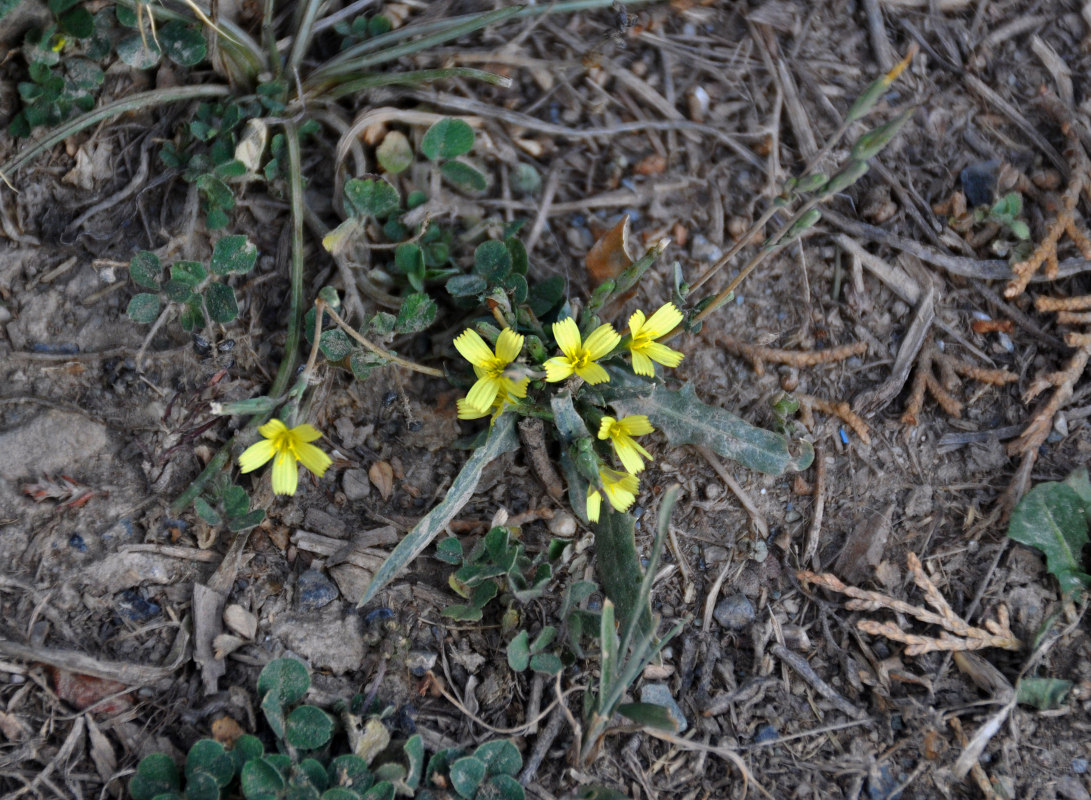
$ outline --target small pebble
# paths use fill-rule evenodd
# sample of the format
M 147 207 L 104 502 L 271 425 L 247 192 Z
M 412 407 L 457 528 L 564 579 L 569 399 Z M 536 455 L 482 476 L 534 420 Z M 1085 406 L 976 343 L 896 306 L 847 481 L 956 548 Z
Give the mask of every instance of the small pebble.
M 754 621 L 756 614 L 753 604 L 744 594 L 734 594 L 719 602 L 714 610 L 713 615 L 717 622 L 726 629 L 733 631 L 741 631 Z
M 338 597 L 338 591 L 335 585 L 322 573 L 314 569 L 308 569 L 299 576 L 297 583 L 299 595 L 299 605 L 301 609 L 311 611 L 321 609 Z
M 640 702 L 663 706 L 671 718 L 676 724 L 678 733 L 684 732 L 688 727 L 688 723 L 681 708 L 674 699 L 668 686 L 662 683 L 649 683 L 642 686 L 640 694 Z
M 708 483 L 704 488 L 705 499 L 710 501 L 715 500 L 721 496 L 723 489 L 718 483 Z
M 767 724 L 760 727 L 755 734 L 754 739 L 754 743 L 761 743 L 775 740 L 779 737 L 779 733 L 776 727 Z
M 434 667 L 437 661 L 437 653 L 423 650 L 411 650 L 406 657 L 406 666 L 413 675 L 419 677 L 423 676 L 426 672 Z
M 568 538 L 575 535 L 577 528 L 575 517 L 570 513 L 566 511 L 562 511 L 555 514 L 548 526 L 551 534 L 563 538 Z
M 1088 759 L 1077 757 L 1072 760 L 1072 771 L 1077 774 L 1085 774 L 1088 770 L 1089 764 Z
M 129 620 L 138 623 L 143 622 L 159 614 L 162 609 L 157 603 L 147 600 L 136 589 L 128 589 L 120 593 L 117 605 L 118 610 Z
M 68 546 L 80 552 L 87 552 L 88 548 L 84 538 L 78 533 L 73 533 L 68 540 Z
M 967 203 L 971 207 L 992 204 L 995 194 L 999 165 L 996 159 L 972 164 L 960 172 L 960 179 Z
M 359 469 L 350 469 L 345 472 L 342 479 L 342 485 L 344 493 L 349 501 L 356 501 L 364 499 L 370 494 L 371 485 L 366 471 Z

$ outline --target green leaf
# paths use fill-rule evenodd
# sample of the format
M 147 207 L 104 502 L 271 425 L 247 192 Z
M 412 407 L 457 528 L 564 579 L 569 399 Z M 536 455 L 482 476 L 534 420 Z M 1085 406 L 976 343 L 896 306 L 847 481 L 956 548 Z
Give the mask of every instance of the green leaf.
M 650 608 L 646 602 L 641 603 L 640 590 L 643 577 L 634 537 L 634 520 L 630 515 L 617 512 L 604 502 L 599 522 L 594 524 L 596 559 L 596 571 L 601 585 L 608 598 L 614 603 L 620 626 L 624 631 L 633 615 L 639 615 L 641 629 L 649 635 L 653 632 Z
M 375 314 L 369 322 L 369 329 L 376 335 L 382 337 L 387 336 L 393 332 L 396 320 L 395 316 L 387 312 L 380 312 Z
M 355 379 L 360 380 L 366 380 L 375 368 L 383 366 L 388 363 L 387 360 L 371 352 L 361 349 L 357 349 L 349 356 L 349 366 Z
M 1073 685 L 1072 681 L 1054 678 L 1025 678 L 1018 681 L 1016 688 L 1016 699 L 1018 703 L 1033 706 L 1041 711 L 1056 709 L 1063 705 L 1067 696 Z
M 160 794 L 178 792 L 181 786 L 179 773 L 176 766 L 170 757 L 162 753 L 153 753 L 142 759 L 138 766 L 136 773 L 129 783 L 129 791 L 135 800 L 150 800 Z
M 371 774 L 366 762 L 358 756 L 350 754 L 336 757 L 330 763 L 328 769 L 329 784 L 337 786 L 351 786 L 355 789 L 361 790 L 369 788 L 373 781 Z
M 82 7 L 76 7 L 59 16 L 58 21 L 59 27 L 62 32 L 73 37 L 83 39 L 91 36 L 94 31 L 94 21 L 89 11 Z
M 275 795 L 286 786 L 283 776 L 273 765 L 268 758 L 257 758 L 249 761 L 243 766 L 240 775 L 240 784 L 244 797 L 252 798 L 264 795 Z
M 220 238 L 215 244 L 210 263 L 210 269 L 212 273 L 223 276 L 232 273 L 244 274 L 250 272 L 255 265 L 258 257 L 257 247 L 244 235 L 231 235 Z
M 198 771 L 187 776 L 184 800 L 219 800 L 220 794 L 220 787 L 214 777 L 206 772 Z
M 331 362 L 339 362 L 352 353 L 355 347 L 352 341 L 343 330 L 337 328 L 322 332 L 319 341 L 319 347 L 324 356 Z
M 424 252 L 417 243 L 401 243 L 395 250 L 395 267 L 403 274 L 411 276 L 416 275 L 423 276 L 425 269 L 425 261 Z
M 184 305 L 180 318 L 180 322 L 184 330 L 188 332 L 201 327 L 205 326 L 205 319 L 204 312 L 199 302 L 195 299 L 191 299 Z
M 161 262 L 155 254 L 147 251 L 139 251 L 131 260 L 129 265 L 130 275 L 134 283 L 145 288 L 158 290 L 162 269 Z
M 334 725 L 331 717 L 319 708 L 309 705 L 301 705 L 292 711 L 288 716 L 286 721 L 285 740 L 292 746 L 302 750 L 315 750 L 325 745 L 332 735 Z
M 855 183 L 869 171 L 869 164 L 865 161 L 851 161 L 842 170 L 832 177 L 823 190 L 822 196 L 827 197 L 839 193 Z
M 195 743 L 191 748 L 187 756 L 185 771 L 187 782 L 191 780 L 193 773 L 198 772 L 206 773 L 214 778 L 217 787 L 226 787 L 234 775 L 234 765 L 231 758 L 226 752 L 222 744 L 212 739 L 202 739 Z
M 360 800 L 360 794 L 348 788 L 338 786 L 325 790 L 321 796 L 320 800 Z
M 424 763 L 424 746 L 422 736 L 418 734 L 413 734 L 402 747 L 407 759 L 407 773 L 404 781 L 410 789 L 416 789 L 421 779 Z
M 507 646 L 507 659 L 509 666 L 513 671 L 520 672 L 528 668 L 530 660 L 529 637 L 528 631 L 524 630 L 519 632 Z
M 376 157 L 380 165 L 389 173 L 396 174 L 405 170 L 413 163 L 414 155 L 408 139 L 401 131 L 389 131 L 376 150 Z
M 525 800 L 525 790 L 513 776 L 502 774 L 489 778 L 486 789 L 479 791 L 477 797 L 482 799 L 486 797 L 493 798 L 497 800 Z
M 204 35 L 200 29 L 196 29 L 178 21 L 171 21 L 160 27 L 158 31 L 158 38 L 165 54 L 173 61 L 180 66 L 189 67 L 195 66 L 203 61 L 208 53 Z
M 407 296 L 402 303 L 395 324 L 395 331 L 400 334 L 411 334 L 421 332 L 434 322 L 438 310 L 436 305 L 429 295 L 422 293 L 414 293 Z
M 493 426 L 484 444 L 476 449 L 455 478 L 442 501 L 420 520 L 398 544 L 375 574 L 357 605 L 365 605 L 396 575 L 422 552 L 473 496 L 484 468 L 502 455 L 515 449 L 518 443 L 514 433 L 514 414 L 502 414 Z
M 479 245 L 475 250 L 473 271 L 490 284 L 495 284 L 507 276 L 511 272 L 513 264 L 511 254 L 504 242 L 493 240 L 488 240 Z
M 465 297 L 478 296 L 482 294 L 487 290 L 488 286 L 484 278 L 479 275 L 474 274 L 472 275 L 456 275 L 449 279 L 446 284 L 447 291 L 454 297 Z
M 473 148 L 475 135 L 472 127 L 463 120 L 451 118 L 444 118 L 433 124 L 426 132 L 421 142 L 421 151 L 429 160 L 434 161 L 453 158 L 467 153 Z
M 484 762 L 474 756 L 468 756 L 459 759 L 450 765 L 449 774 L 452 788 L 463 798 L 474 798 L 478 787 L 486 777 L 486 766 Z
M 172 280 L 181 283 L 188 289 L 195 289 L 208 277 L 208 273 L 200 262 L 194 261 L 179 261 L 172 265 L 170 272 Z
M 525 195 L 536 195 L 541 191 L 542 179 L 540 174 L 534 166 L 528 163 L 520 162 L 510 174 L 510 183 L 514 192 Z
M 387 780 L 374 785 L 363 794 L 361 800 L 394 800 L 395 794 L 395 786 Z
M 527 301 L 528 294 L 528 285 L 525 277 L 521 274 L 513 272 L 501 281 L 500 284 L 511 296 L 513 304 L 519 305 Z
M 225 511 L 228 517 L 237 517 L 243 515 L 249 510 L 250 500 L 249 496 L 245 489 L 237 485 L 231 484 L 224 489 L 223 496 L 223 502 Z
M 463 549 L 460 540 L 454 536 L 450 536 L 437 544 L 435 556 L 437 559 L 449 564 L 458 565 L 463 560 Z
M 915 108 L 910 107 L 891 120 L 875 129 L 864 134 L 858 139 L 854 145 L 850 156 L 853 160 L 866 161 L 878 154 L 893 138 L 915 112 Z
M 486 766 L 487 774 L 491 776 L 502 775 L 514 776 L 521 770 L 523 763 L 519 750 L 509 739 L 498 739 L 483 744 L 475 750 L 474 757 L 482 761 Z
M 326 768 L 317 759 L 311 758 L 307 758 L 302 760 L 298 766 L 299 770 L 306 779 L 308 783 L 319 791 L 323 791 L 328 788 L 329 784 Z
M 239 310 L 233 289 L 228 285 L 214 281 L 206 287 L 204 295 L 206 304 L 209 314 L 213 321 L 222 324 L 230 323 L 238 317 Z
M 239 516 L 231 518 L 228 523 L 228 529 L 232 532 L 240 532 L 254 527 L 262 523 L 265 518 L 265 511 L 262 509 L 255 509 Z
M 552 676 L 560 672 L 564 667 L 563 663 L 559 657 L 552 653 L 540 653 L 533 655 L 530 659 L 529 666 L 533 671 Z
M 564 297 L 565 289 L 565 281 L 563 276 L 555 275 L 542 281 L 537 282 L 530 287 L 528 295 L 528 303 L 533 313 L 540 318 L 546 315 L 558 305 Z
M 442 616 L 448 617 L 457 621 L 478 621 L 483 617 L 482 609 L 464 604 L 454 604 L 444 608 L 441 613 Z
M 671 716 L 666 708 L 660 705 L 649 703 L 623 703 L 618 706 L 617 712 L 639 724 L 647 727 L 677 734 L 679 727 L 677 723 Z
M 147 324 L 155 321 L 160 313 L 160 299 L 157 294 L 139 293 L 130 300 L 127 309 L 127 314 L 134 322 Z
M 288 658 L 279 658 L 268 663 L 259 675 L 257 686 L 258 695 L 263 696 L 273 693 L 284 705 L 299 702 L 306 694 L 310 687 L 310 679 L 306 666 L 299 661 Z
M 529 260 L 527 252 L 522 242 L 517 238 L 513 236 L 505 239 L 505 244 L 509 252 L 511 258 L 512 268 L 514 272 L 524 276 L 527 274 L 529 267 Z
M 1070 597 L 1091 586 L 1091 576 L 1083 571 L 1081 553 L 1082 549 L 1088 542 L 1088 508 L 1078 492 L 1070 486 L 1062 483 L 1051 482 L 1038 485 L 1029 491 L 1017 505 L 1009 522 L 1008 535 L 1013 540 L 1040 550 L 1046 557 L 1048 571 L 1056 577 L 1065 596 Z
M 236 774 L 240 772 L 243 765 L 252 759 L 259 758 L 264 754 L 264 747 L 261 741 L 255 736 L 248 734 L 244 734 L 236 740 L 230 754 L 234 764 Z
M 691 384 L 686 384 L 680 392 L 671 391 L 660 385 L 650 385 L 619 369 L 611 369 L 611 384 L 602 392 L 619 418 L 631 414 L 646 414 L 653 426 L 664 433 L 671 445 L 696 444 L 704 446 L 751 469 L 771 475 L 806 469 L 813 461 L 814 451 L 810 443 L 800 440 L 792 440 L 793 453 L 785 436 L 753 426 L 728 411 L 700 402 Z
M 1009 228 L 1015 237 L 1023 241 L 1029 240 L 1031 234 L 1029 227 L 1025 221 L 1021 220 L 1014 220 L 1009 223 Z
M 206 227 L 210 230 L 219 230 L 225 228 L 229 222 L 229 216 L 223 208 L 215 207 L 208 210 L 206 216 Z
M 194 509 L 200 518 L 210 525 L 216 525 L 220 524 L 222 520 L 218 512 L 202 497 L 197 497 L 194 501 Z
M 441 164 L 440 171 L 443 177 L 460 189 L 470 192 L 484 192 L 488 186 L 486 176 L 476 168 L 462 161 L 449 161 Z
M 346 182 L 344 189 L 345 200 L 352 214 L 360 216 L 369 216 L 379 218 L 384 217 L 399 208 L 400 199 L 396 189 L 384 180 L 368 179 L 363 180 L 354 178 Z
M 155 66 L 159 63 L 161 56 L 161 50 L 154 37 L 147 35 L 143 37 L 138 33 L 133 33 L 121 40 L 117 45 L 116 50 L 118 55 L 126 65 L 136 69 L 147 69 Z

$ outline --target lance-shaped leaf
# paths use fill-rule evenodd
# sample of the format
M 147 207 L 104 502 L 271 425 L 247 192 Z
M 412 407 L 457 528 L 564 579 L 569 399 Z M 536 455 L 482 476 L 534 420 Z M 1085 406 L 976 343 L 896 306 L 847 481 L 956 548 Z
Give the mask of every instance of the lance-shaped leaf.
M 514 432 L 514 414 L 501 414 L 497 420 L 484 444 L 476 450 L 456 477 L 443 500 L 416 525 L 394 549 L 372 579 L 357 606 L 362 606 L 371 600 L 399 572 L 422 552 L 473 496 L 484 468 L 500 456 L 515 449 L 518 442 Z
M 1085 503 L 1078 492 L 1069 485 L 1050 481 L 1035 487 L 1027 493 L 1014 510 L 1009 524 L 1008 535 L 1013 540 L 1038 549 L 1046 556 L 1048 571 L 1056 577 L 1065 595 L 1070 596 L 1091 587 L 1091 576 L 1082 569 L 1081 550 L 1089 542 L 1088 523 Z
M 619 370 L 612 370 L 608 400 L 619 418 L 631 414 L 646 414 L 654 427 L 666 435 L 671 445 L 694 444 L 705 446 L 724 457 L 732 459 L 749 468 L 771 475 L 806 469 L 813 461 L 814 453 L 811 443 L 801 440 L 789 441 L 785 436 L 753 426 L 728 411 L 703 403 L 698 399 L 692 386 L 688 384 L 679 392 L 641 382 Z

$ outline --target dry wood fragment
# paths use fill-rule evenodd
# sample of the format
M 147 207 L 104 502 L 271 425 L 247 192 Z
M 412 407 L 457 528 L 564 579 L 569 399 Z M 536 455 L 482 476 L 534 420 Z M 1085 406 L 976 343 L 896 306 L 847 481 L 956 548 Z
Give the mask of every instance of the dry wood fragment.
M 756 374 L 760 376 L 764 374 L 764 362 L 780 363 L 796 367 L 806 367 L 846 360 L 854 356 L 863 355 L 867 349 L 867 343 L 862 341 L 818 351 L 797 351 L 760 346 L 743 342 L 732 336 L 725 336 L 718 340 L 718 344 L 730 353 L 744 358 L 750 362 Z
M 815 410 L 838 417 L 850 427 L 863 443 L 870 444 L 869 428 L 862 418 L 854 412 L 848 403 L 844 401 L 830 401 L 810 395 L 801 393 L 793 394 L 808 411 Z
M 901 419 L 904 424 L 917 425 L 926 393 L 931 395 L 944 412 L 953 417 L 960 417 L 963 405 L 952 393 L 959 383 L 956 374 L 978 382 L 998 386 L 1017 381 L 1018 375 L 1004 369 L 989 369 L 980 367 L 941 351 L 929 340 L 921 350 L 916 367 L 909 399 Z M 938 369 L 942 381 L 934 373 L 934 369 Z
M 809 583 L 850 597 L 845 606 L 850 610 L 873 611 L 883 608 L 911 616 L 925 623 L 936 625 L 943 629 L 938 636 L 927 636 L 904 631 L 895 623 L 866 619 L 857 622 L 857 627 L 863 632 L 884 637 L 907 645 L 906 654 L 912 656 L 937 651 L 951 651 L 974 650 L 991 647 L 1013 650 L 1020 650 L 1023 644 L 1011 633 L 1007 608 L 999 605 L 995 620 L 986 620 L 984 629 L 969 625 L 956 614 L 924 571 L 919 558 L 911 552 L 907 555 L 907 564 L 916 584 L 925 593 L 925 600 L 935 611 L 911 604 L 878 592 L 847 585 L 830 573 L 817 574 L 806 570 L 797 573 L 797 578 L 804 583 Z

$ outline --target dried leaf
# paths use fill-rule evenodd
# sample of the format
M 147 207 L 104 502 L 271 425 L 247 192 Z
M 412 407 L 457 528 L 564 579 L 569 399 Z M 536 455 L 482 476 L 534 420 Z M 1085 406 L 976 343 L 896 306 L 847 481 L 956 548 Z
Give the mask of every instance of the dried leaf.
M 90 755 L 100 777 L 104 782 L 108 782 L 115 773 L 117 768 L 117 757 L 109 740 L 96 723 L 91 715 L 87 713 L 85 717 L 90 743 Z
M 226 607 L 224 611 L 224 623 L 233 631 L 245 639 L 253 640 L 256 634 L 258 621 L 257 617 L 236 603 Z
M 389 500 L 393 492 L 393 485 L 394 477 L 392 465 L 385 461 L 377 461 L 372 464 L 368 472 L 369 478 L 380 494 L 384 501 Z
M 585 261 L 589 275 L 596 286 L 607 280 L 616 278 L 635 261 L 630 249 L 630 225 L 629 216 L 625 215 L 616 225 L 598 240 L 585 257 Z
M 93 713 L 109 715 L 128 709 L 131 705 L 131 699 L 126 690 L 126 685 L 119 682 L 82 674 L 74 673 L 55 667 L 52 672 L 55 685 L 55 691 L 59 698 L 81 711 L 94 706 Z

